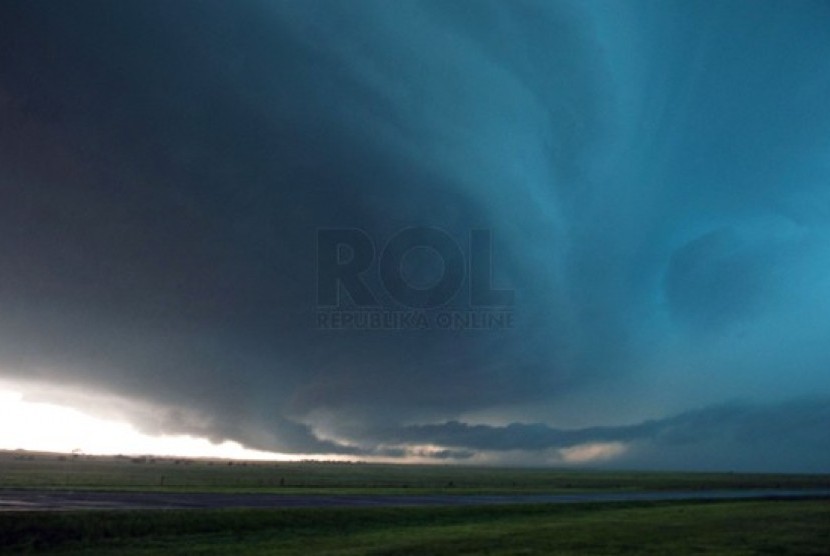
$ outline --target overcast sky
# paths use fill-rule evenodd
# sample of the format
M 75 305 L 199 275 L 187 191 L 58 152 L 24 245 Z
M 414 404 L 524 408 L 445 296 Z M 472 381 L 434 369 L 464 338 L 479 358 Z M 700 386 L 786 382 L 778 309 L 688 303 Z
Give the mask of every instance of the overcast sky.
M 149 433 L 191 434 L 281 453 L 527 464 L 589 463 L 620 467 L 830 472 L 830 4 L 805 1 L 333 1 L 10 1 L 0 4 L 0 379 L 26 385 L 28 396 L 127 420 Z M 412 227 L 431 227 L 458 244 L 466 272 L 461 294 L 425 315 L 469 310 L 470 230 L 488 230 L 492 238 L 492 288 L 513 291 L 512 327 L 481 329 L 416 328 L 330 329 L 318 323 L 318 229 L 358 228 L 380 250 L 399 231 Z M 405 260 L 405 277 L 422 288 L 441 276 L 435 252 L 418 247 Z M 374 260 L 364 279 L 384 312 L 407 310 L 384 293 Z

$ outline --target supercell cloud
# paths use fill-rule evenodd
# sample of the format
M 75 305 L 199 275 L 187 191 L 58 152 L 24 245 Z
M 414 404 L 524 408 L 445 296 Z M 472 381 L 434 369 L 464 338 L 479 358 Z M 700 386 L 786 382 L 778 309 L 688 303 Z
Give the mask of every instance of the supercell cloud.
M 830 8 L 823 2 L 682 2 L 448 1 L 47 2 L 5 1 L 0 9 L 0 380 L 29 386 L 29 396 L 77 404 L 98 398 L 97 412 L 121 416 L 150 433 L 189 433 L 285 453 L 489 462 L 578 463 L 671 468 L 830 471 L 830 30 Z M 466 258 L 471 229 L 492 233 L 492 286 L 514 292 L 513 327 L 484 329 L 326 329 L 317 322 L 318 229 L 361 229 L 380 247 L 397 232 L 410 227 L 435 227 L 457 240 Z M 407 260 L 413 284 L 435 276 L 435 259 L 424 253 Z M 463 311 L 465 296 L 457 296 L 444 309 Z

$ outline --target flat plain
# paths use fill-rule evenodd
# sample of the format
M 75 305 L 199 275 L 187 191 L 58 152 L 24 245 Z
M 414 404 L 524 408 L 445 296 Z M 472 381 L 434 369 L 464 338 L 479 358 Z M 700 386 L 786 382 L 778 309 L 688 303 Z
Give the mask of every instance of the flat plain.
M 773 500 L 632 502 L 426 507 L 318 508 L 16 512 L 0 512 L 0 553 L 119 554 L 496 554 L 830 554 L 830 498 Z M 290 463 L 238 462 L 140 457 L 95 457 L 23 452 L 4 452 L 0 454 L 0 486 L 1 490 L 184 493 L 268 493 L 292 496 L 427 495 L 449 496 L 610 492 L 705 491 L 755 489 L 788 490 L 830 488 L 830 476 L 726 473 L 620 472 L 610 471 L 307 462 Z
M 830 475 L 755 474 L 743 473 L 707 473 L 583 470 L 556 468 L 508 468 L 441 465 L 417 465 L 315 462 L 251 462 L 203 459 L 70 455 L 13 451 L 0 452 L 0 488 L 19 488 L 161 492 L 178 491 L 211 492 L 251 492 L 345 494 L 519 494 L 606 491 L 649 491 L 672 490 L 830 488 Z

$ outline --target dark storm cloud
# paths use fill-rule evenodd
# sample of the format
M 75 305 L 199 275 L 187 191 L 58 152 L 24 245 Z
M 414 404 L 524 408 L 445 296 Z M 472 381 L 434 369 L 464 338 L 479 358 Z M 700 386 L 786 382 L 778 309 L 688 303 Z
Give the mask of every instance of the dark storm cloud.
M 446 430 L 416 423 L 478 419 L 613 422 L 618 404 L 592 402 L 564 416 L 566 402 L 601 394 L 634 407 L 626 422 L 743 396 L 771 400 L 829 391 L 826 302 L 830 277 L 828 167 L 828 12 L 824 4 L 726 3 L 408 2 L 34 2 L 4 2 L 0 26 L 0 373 L 7 378 L 70 386 L 130 397 L 147 407 L 130 415 L 146 430 L 236 439 L 252 447 L 303 453 L 394 453 L 371 435 L 381 423 L 401 433 L 381 442 L 439 444 Z M 471 228 L 491 229 L 494 237 L 494 284 L 516 291 L 516 327 L 509 330 L 316 330 L 316 230 L 341 227 L 364 229 L 378 244 L 409 226 L 436 226 L 465 244 Z M 517 445 L 546 447 L 571 434 L 546 425 L 511 425 Z M 481 431 L 483 450 L 495 428 L 457 425 L 466 436 Z M 462 295 L 447 308 L 465 309 Z
M 377 431 L 377 436 L 387 441 L 418 444 L 428 443 L 475 452 L 499 452 L 515 450 L 538 451 L 549 449 L 566 449 L 590 444 L 621 443 L 631 448 L 625 457 L 613 464 L 648 466 L 658 463 L 663 467 L 716 469 L 727 461 L 731 470 L 761 470 L 773 468 L 798 471 L 822 471 L 830 462 L 830 431 L 821 424 L 830 421 L 830 402 L 825 399 L 802 399 L 785 403 L 761 405 L 735 402 L 688 411 L 670 417 L 621 426 L 588 427 L 579 429 L 559 429 L 543 424 L 512 423 L 505 426 L 472 425 L 456 421 L 430 425 L 413 425 L 397 430 Z M 715 450 L 726 450 L 728 455 L 713 459 Z M 804 445 L 811 447 L 810 454 L 803 454 Z

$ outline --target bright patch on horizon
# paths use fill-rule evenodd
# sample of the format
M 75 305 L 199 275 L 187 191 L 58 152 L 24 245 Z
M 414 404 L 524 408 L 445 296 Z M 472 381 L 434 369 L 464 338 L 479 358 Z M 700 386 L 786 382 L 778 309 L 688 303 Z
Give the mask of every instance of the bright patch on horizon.
M 205 439 L 187 435 L 165 436 L 152 436 L 143 434 L 127 423 L 96 418 L 72 408 L 45 403 L 26 402 L 21 393 L 3 389 L 0 393 L 0 449 L 42 451 L 67 453 L 77 450 L 87 454 L 104 455 L 146 455 L 192 457 L 206 457 L 255 460 L 292 460 L 297 459 L 283 454 L 248 449 L 236 442 L 226 441 L 218 444 Z
M 568 463 L 584 463 L 607 460 L 618 456 L 624 453 L 627 448 L 622 442 L 609 442 L 607 443 L 592 443 L 579 445 L 559 450 L 563 460 Z

